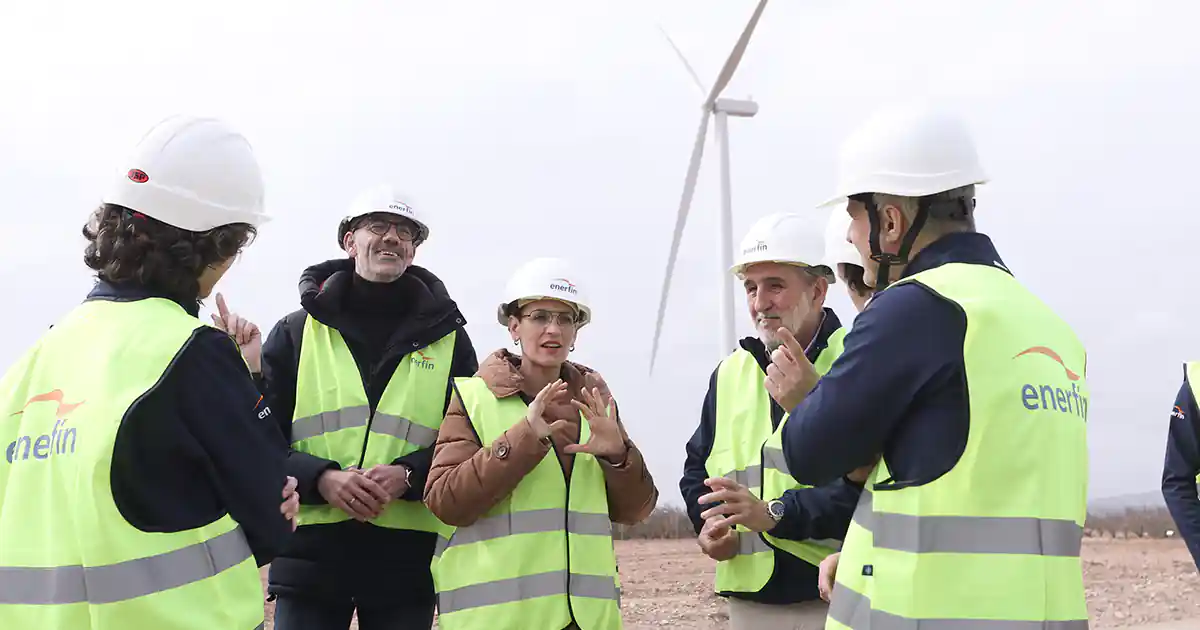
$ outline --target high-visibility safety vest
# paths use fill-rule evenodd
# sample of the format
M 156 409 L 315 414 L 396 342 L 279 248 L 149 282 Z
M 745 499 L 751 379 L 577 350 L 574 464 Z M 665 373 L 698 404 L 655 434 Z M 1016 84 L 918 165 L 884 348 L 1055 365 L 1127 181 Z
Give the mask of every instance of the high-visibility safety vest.
M 438 598 L 438 626 L 443 630 L 562 630 L 573 620 L 581 630 L 621 630 L 622 622 L 619 601 L 620 588 L 603 470 L 592 454 L 575 454 L 568 486 L 556 450 L 552 449 L 513 490 L 470 526 L 453 528 L 438 541 L 431 567 Z M 496 397 L 480 377 L 455 378 L 456 389 L 475 431 L 485 448 L 512 426 L 523 421 L 528 408 L 519 396 Z M 586 443 L 590 435 L 589 423 L 581 417 L 580 443 Z
M 345 469 L 353 465 L 365 470 L 379 464 L 390 464 L 397 458 L 434 444 L 443 419 L 456 335 L 453 331 L 427 347 L 414 350 L 401 359 L 372 414 L 360 373 L 341 333 L 310 316 L 306 316 L 297 371 L 296 400 L 292 421 L 292 449 L 335 462 Z M 381 527 L 431 532 L 441 532 L 445 527 L 421 501 L 390 501 L 380 516 L 367 521 Z M 352 518 L 345 511 L 328 504 L 313 505 L 302 504 L 296 520 L 300 526 L 340 522 Z
M 826 629 L 887 630 L 894 628 L 984 628 L 999 630 L 1085 630 L 1088 625 L 1080 555 L 1086 510 L 1088 472 L 1086 350 L 1071 328 L 1011 275 L 995 267 L 954 262 L 913 275 L 891 286 L 916 282 L 964 312 L 967 322 L 963 351 L 969 408 L 969 427 L 965 449 L 954 467 L 939 478 L 918 484 L 891 479 L 886 460 L 876 467 L 860 500 L 841 553 Z
M 241 527 L 227 514 L 197 528 L 171 533 L 141 531 L 127 522 L 116 507 L 110 482 L 115 442 L 127 410 L 156 387 L 197 329 L 208 326 L 170 300 L 153 298 L 127 302 L 96 300 L 83 302 L 46 333 L 0 380 L 0 444 L 6 450 L 0 471 L 0 628 L 51 630 L 121 630 L 147 628 L 194 630 L 262 628 L 264 614 L 258 568 Z
M 767 501 L 779 498 L 785 491 L 811 487 L 796 482 L 788 470 L 782 450 L 782 430 L 789 416 L 786 412 L 774 432 L 771 421 L 771 399 L 764 386 L 765 374 L 752 353 L 740 348 L 721 361 L 717 374 L 717 409 L 715 433 L 712 448 L 706 462 L 706 470 L 711 477 L 728 477 L 747 487 L 755 496 Z M 738 538 L 737 555 L 717 563 L 714 590 L 719 593 L 736 592 L 758 592 L 766 585 L 774 571 L 775 560 L 774 549 L 779 549 L 814 565 L 838 549 L 840 541 L 824 540 L 793 541 L 755 532 L 737 524 L 734 529 Z M 840 328 L 827 339 L 827 345 L 818 356 L 814 366 L 818 374 L 826 374 L 843 349 L 844 328 Z

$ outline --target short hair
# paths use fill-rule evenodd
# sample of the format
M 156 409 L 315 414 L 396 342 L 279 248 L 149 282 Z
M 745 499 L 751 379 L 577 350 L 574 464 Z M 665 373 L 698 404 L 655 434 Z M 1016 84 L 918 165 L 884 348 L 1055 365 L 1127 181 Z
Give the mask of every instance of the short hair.
M 958 231 L 974 231 L 975 227 L 973 214 L 975 194 L 975 187 L 973 184 L 922 197 L 911 197 L 880 193 L 875 193 L 872 198 L 877 207 L 888 205 L 896 206 L 909 221 L 913 221 L 922 202 L 929 208 L 925 226 L 937 231 L 947 232 Z
M 839 273 L 842 279 L 849 287 L 854 292 L 859 295 L 868 296 L 873 293 L 873 288 L 867 285 L 864 279 L 865 269 L 861 266 L 849 263 L 839 263 Z
M 205 268 L 235 256 L 256 236 L 256 228 L 246 223 L 230 224 L 202 232 L 194 232 L 175 227 L 120 205 L 104 203 L 92 213 L 82 232 L 88 243 L 84 252 L 84 262 L 101 280 L 117 284 L 133 283 L 185 302 L 199 300 L 199 278 Z

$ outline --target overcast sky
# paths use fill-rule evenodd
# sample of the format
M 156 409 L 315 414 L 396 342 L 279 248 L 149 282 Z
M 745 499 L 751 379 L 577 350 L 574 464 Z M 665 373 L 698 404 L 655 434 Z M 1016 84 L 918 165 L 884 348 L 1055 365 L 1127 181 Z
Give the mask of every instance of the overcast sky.
M 509 341 L 492 316 L 508 274 L 526 258 L 570 255 L 585 272 L 579 283 L 593 295 L 595 322 L 583 331 L 573 358 L 601 371 L 612 387 L 633 438 L 644 449 L 665 501 L 680 504 L 677 486 L 686 441 L 695 428 L 707 380 L 718 359 L 717 152 L 711 138 L 677 267 L 662 348 L 653 379 L 646 377 L 654 315 L 701 96 L 656 26 L 666 28 L 706 84 L 710 85 L 755 5 L 755 0 L 643 0 L 396 3 L 381 1 L 148 3 L 5 2 L 0 10 L 0 184 L 8 226 L 0 234 L 0 278 L 8 297 L 0 364 L 10 364 L 91 286 L 79 230 L 119 161 L 150 124 L 176 111 L 224 117 L 251 138 L 264 169 L 272 221 L 219 287 L 232 307 L 267 328 L 298 305 L 297 276 L 306 266 L 342 254 L 333 244 L 337 222 L 358 189 L 385 180 L 410 189 L 433 226 L 415 261 L 443 278 L 465 314 L 480 358 Z M 908 1 L 775 0 L 768 7 L 726 96 L 758 101 L 757 117 L 731 120 L 735 240 L 764 213 L 786 210 L 808 212 L 831 193 L 837 142 L 874 107 L 897 97 L 934 98 L 958 109 L 973 127 L 991 183 L 980 190 L 978 221 L 1017 276 L 1072 324 L 1089 349 L 1091 492 L 1093 497 L 1157 489 L 1168 417 L 1186 359 L 1200 357 L 1200 333 L 1187 323 L 1199 301 L 1189 281 L 1198 217 L 1194 187 L 1200 126 L 1197 120 L 1200 5 L 1182 0 Z M 846 321 L 853 313 L 839 284 L 830 303 Z M 739 333 L 752 331 L 743 303 L 738 301 Z

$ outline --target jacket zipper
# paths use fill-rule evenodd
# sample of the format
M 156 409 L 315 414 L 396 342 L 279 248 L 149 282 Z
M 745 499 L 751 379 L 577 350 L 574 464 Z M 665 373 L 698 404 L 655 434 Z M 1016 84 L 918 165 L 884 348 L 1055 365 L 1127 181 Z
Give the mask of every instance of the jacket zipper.
M 370 395 L 367 390 L 370 384 L 375 381 L 378 374 L 378 369 L 384 362 L 382 359 L 377 367 L 368 376 L 367 382 L 363 382 L 364 393 L 367 395 L 368 407 L 368 418 L 366 426 L 366 431 L 361 445 L 360 456 L 357 466 L 360 470 L 363 467 L 371 429 L 376 411 L 376 407 L 370 403 Z M 382 398 L 383 392 L 380 392 L 380 399 Z
M 575 619 L 571 602 L 571 595 L 570 586 L 571 578 L 570 563 L 571 565 L 569 522 L 570 488 L 571 484 L 561 463 L 562 461 L 557 448 L 552 439 L 551 444 L 555 456 L 558 460 L 560 473 L 563 477 L 566 490 L 565 496 L 564 515 L 564 534 L 566 538 L 566 567 L 567 593 L 566 593 L 570 623 L 578 626 L 577 620 Z M 572 459 L 571 467 L 573 476 L 573 469 L 575 461 L 578 456 Z

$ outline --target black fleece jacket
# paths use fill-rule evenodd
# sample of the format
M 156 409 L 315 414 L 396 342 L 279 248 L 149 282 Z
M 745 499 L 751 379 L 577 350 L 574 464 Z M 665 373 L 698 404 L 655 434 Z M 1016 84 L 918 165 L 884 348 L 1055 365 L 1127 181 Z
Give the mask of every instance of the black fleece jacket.
M 261 386 L 283 434 L 290 444 L 303 325 L 308 315 L 341 333 L 359 370 L 372 414 L 401 359 L 410 354 L 457 330 L 450 377 L 471 376 L 479 369 L 476 354 L 464 327 L 465 319 L 440 279 L 423 268 L 414 265 L 393 283 L 370 283 L 356 274 L 349 258 L 320 263 L 305 270 L 298 282 L 302 308 L 279 320 L 264 342 Z M 336 524 L 301 526 L 290 544 L 271 566 L 268 592 L 341 600 L 349 598 L 398 605 L 428 604 L 435 598 L 429 564 L 437 537 L 431 533 L 383 528 L 349 519 Z M 287 464 L 288 474 L 297 478 L 302 504 L 325 504 L 316 482 L 325 470 L 340 468 L 337 462 L 291 450 Z M 410 488 L 400 499 L 420 502 L 432 457 L 432 446 L 394 460 L 411 468 Z M 448 381 L 443 411 L 453 388 Z

